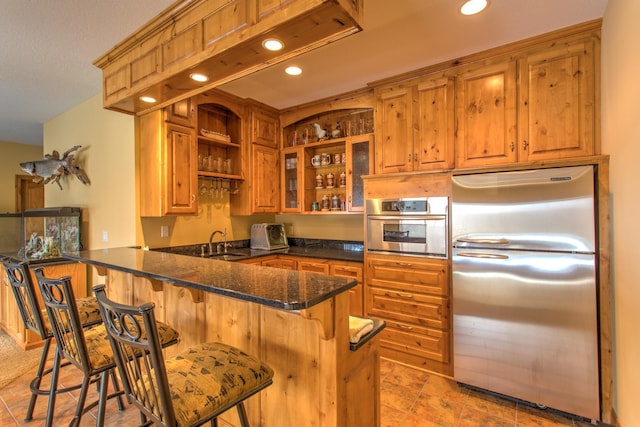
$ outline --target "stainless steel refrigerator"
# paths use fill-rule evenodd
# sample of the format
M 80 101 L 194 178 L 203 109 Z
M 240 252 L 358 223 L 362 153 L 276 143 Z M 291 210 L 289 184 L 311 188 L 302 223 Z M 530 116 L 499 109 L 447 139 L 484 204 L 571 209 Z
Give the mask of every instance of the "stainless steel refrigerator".
M 595 171 L 592 165 L 522 171 L 461 175 L 453 178 L 452 202 L 454 377 L 459 382 L 594 420 L 600 420 L 597 296 L 596 218 Z

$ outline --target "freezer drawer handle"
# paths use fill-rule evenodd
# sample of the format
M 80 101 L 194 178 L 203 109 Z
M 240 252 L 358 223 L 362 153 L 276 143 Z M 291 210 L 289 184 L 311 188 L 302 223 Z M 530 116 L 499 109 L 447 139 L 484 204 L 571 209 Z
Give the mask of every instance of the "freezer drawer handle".
M 503 238 L 501 239 L 486 239 L 478 238 L 480 239 L 468 238 L 460 238 L 456 241 L 462 243 L 472 243 L 493 244 L 510 244 L 509 240 Z
M 495 254 L 479 253 L 470 253 L 460 252 L 456 254 L 457 256 L 466 257 L 476 258 L 497 259 L 506 259 L 510 258 L 506 255 Z

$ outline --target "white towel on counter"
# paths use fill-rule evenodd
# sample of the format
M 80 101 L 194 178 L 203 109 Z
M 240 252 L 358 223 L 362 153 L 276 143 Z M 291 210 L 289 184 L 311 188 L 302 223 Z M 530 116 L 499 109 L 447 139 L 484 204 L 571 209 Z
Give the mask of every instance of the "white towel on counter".
M 354 316 L 349 316 L 349 328 L 350 342 L 354 344 L 359 342 L 362 337 L 373 330 L 374 324 L 373 320 Z

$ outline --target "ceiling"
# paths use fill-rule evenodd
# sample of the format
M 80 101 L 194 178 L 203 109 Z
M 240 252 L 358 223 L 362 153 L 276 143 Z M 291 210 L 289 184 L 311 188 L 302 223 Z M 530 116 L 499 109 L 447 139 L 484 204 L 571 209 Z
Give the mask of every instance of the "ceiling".
M 365 0 L 364 31 L 349 37 L 220 87 L 241 97 L 249 97 L 280 109 L 364 87 L 370 82 L 561 28 L 602 17 L 608 0 L 492 0 L 490 8 L 475 17 L 464 17 L 457 11 L 463 0 Z M 175 0 L 0 0 L 0 101 L 0 141 L 42 145 L 43 123 L 101 92 L 101 71 L 91 63 L 171 4 Z M 282 70 L 291 63 L 303 67 L 303 74 L 295 77 L 286 76 Z

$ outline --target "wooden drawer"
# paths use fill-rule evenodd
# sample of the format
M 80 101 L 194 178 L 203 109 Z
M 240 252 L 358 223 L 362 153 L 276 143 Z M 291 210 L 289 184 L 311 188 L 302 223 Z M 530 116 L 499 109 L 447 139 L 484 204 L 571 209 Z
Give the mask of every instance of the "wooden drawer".
M 329 274 L 329 265 L 327 261 L 313 261 L 301 259 L 298 259 L 297 263 L 299 271 L 304 271 L 317 273 L 324 274 Z
M 351 315 L 364 316 L 363 287 L 363 267 L 362 263 L 358 263 L 334 261 L 330 261 L 329 275 L 352 278 L 358 281 L 358 285 L 355 287 L 350 289 L 349 311 Z
M 441 297 L 369 287 L 367 294 L 369 310 L 367 314 L 374 317 L 379 317 L 386 320 L 395 320 L 406 323 L 445 330 L 449 330 L 449 316 L 448 299 Z
M 356 263 L 344 263 L 335 261 L 331 261 L 330 266 L 330 274 L 336 276 L 347 277 L 352 278 L 358 281 L 358 283 L 363 283 L 363 268 L 362 264 Z
M 367 284 L 371 286 L 393 289 L 403 292 L 418 293 L 424 293 L 445 296 L 449 296 L 449 268 L 446 260 L 410 258 L 408 257 L 387 256 L 383 257 L 367 257 Z
M 436 361 L 445 364 L 450 363 L 449 344 L 449 333 L 445 331 L 440 330 L 409 325 L 399 322 L 387 321 L 385 329 L 380 333 L 381 339 L 381 346 L 390 350 L 406 353 L 411 355 Z

